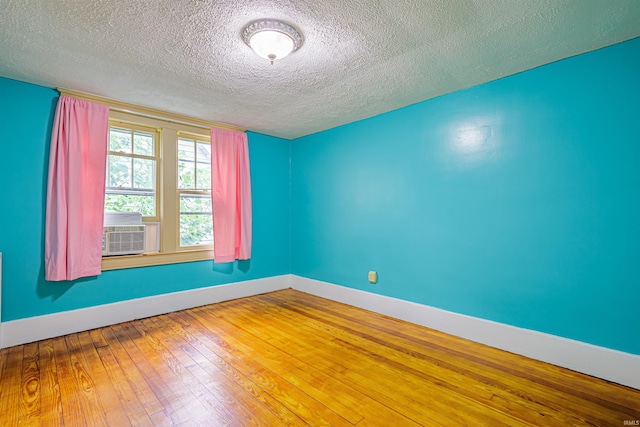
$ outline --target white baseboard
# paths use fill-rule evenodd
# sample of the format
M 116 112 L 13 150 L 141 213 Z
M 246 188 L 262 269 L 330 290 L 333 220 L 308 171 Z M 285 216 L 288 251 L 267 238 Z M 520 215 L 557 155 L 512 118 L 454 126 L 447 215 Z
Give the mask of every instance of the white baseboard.
M 271 277 L 165 294 L 74 310 L 16 320 L 2 323 L 0 348 L 8 347 L 124 322 L 214 303 L 290 288 L 291 275 L 283 275 Z
M 434 329 L 477 342 L 635 388 L 640 390 L 640 356 L 593 345 L 565 338 L 447 311 L 420 304 L 293 275 L 283 275 L 153 296 L 69 311 L 11 321 L 0 324 L 0 348 L 8 347 L 124 322 L 204 305 L 290 288 L 382 314 Z
M 291 279 L 291 287 L 297 290 L 403 320 L 494 347 L 631 387 L 640 390 L 640 356 L 589 344 L 557 336 L 451 312 L 420 304 L 293 275 Z

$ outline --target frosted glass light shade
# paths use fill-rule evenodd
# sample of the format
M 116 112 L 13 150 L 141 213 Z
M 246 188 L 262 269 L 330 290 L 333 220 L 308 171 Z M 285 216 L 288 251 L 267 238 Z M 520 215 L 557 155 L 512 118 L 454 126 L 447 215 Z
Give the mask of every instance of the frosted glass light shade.
M 271 61 L 272 65 L 275 60 L 281 59 L 302 46 L 303 42 L 301 34 L 292 26 L 281 21 L 275 20 L 258 20 L 250 23 L 243 29 L 242 34 L 244 42 L 252 48 L 256 54 Z
M 250 40 L 250 47 L 260 56 L 271 61 L 283 58 L 290 54 L 294 47 L 293 40 L 288 36 L 282 33 L 275 31 L 263 31 L 254 34 Z

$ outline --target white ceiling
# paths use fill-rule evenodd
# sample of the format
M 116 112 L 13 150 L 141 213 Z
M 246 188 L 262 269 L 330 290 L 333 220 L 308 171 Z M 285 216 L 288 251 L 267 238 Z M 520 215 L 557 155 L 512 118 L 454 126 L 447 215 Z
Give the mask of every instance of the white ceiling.
M 0 76 L 52 87 L 61 87 L 231 125 L 289 139 L 341 125 L 588 51 L 640 36 L 640 0 L 185 0 L 0 0 Z M 300 50 L 272 65 L 252 52 L 241 40 L 242 26 L 258 18 L 278 18 L 297 25 L 306 41 Z

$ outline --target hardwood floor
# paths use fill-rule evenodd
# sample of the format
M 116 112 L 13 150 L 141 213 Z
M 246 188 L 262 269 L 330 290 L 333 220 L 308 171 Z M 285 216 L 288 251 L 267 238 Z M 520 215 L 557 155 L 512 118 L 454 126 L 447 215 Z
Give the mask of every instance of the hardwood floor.
M 286 290 L 140 320 L 0 350 L 0 426 L 223 426 L 322 426 L 463 426 L 564 426 L 568 425 L 621 426 L 640 419 L 640 391 L 532 360 L 424 328 L 291 290 Z

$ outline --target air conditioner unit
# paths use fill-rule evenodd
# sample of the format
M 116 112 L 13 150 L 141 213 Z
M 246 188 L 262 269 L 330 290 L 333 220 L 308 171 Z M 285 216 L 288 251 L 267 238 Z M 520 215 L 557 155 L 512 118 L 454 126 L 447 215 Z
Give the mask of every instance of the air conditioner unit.
M 103 229 L 102 256 L 138 254 L 145 252 L 146 232 L 144 225 L 122 225 L 120 226 L 105 226 Z

